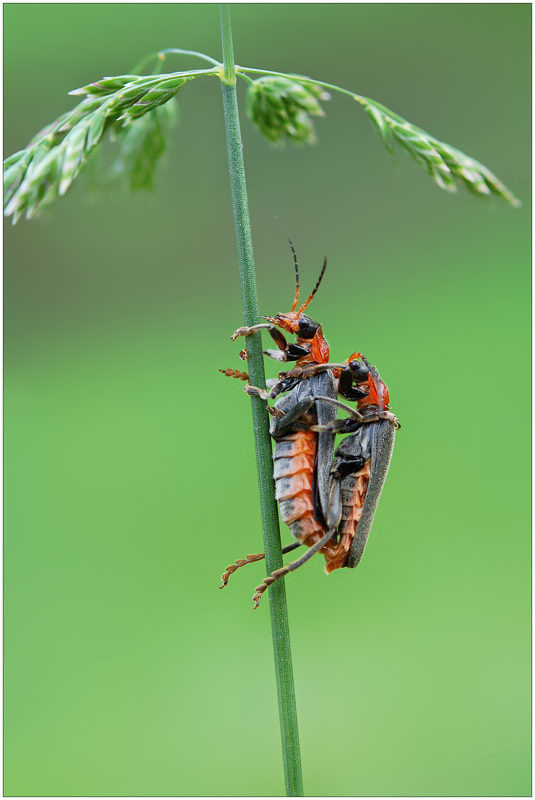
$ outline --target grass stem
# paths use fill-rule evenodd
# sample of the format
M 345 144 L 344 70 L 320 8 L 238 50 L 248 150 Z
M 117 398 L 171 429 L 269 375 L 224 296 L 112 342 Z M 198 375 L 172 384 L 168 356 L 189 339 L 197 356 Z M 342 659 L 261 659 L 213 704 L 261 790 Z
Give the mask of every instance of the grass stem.
M 221 3 L 220 8 L 224 66 L 222 89 L 231 185 L 241 287 L 244 325 L 251 326 L 259 322 L 254 262 L 237 100 L 229 5 Z M 284 580 L 280 579 L 269 588 L 269 598 L 285 780 L 287 796 L 304 796 L 303 786 L 287 607 Z M 272 474 L 272 452 L 265 401 L 253 396 L 251 402 L 265 554 L 268 574 L 282 566 L 282 557 L 277 507 L 274 495 L 274 484 Z M 264 387 L 265 381 L 261 337 L 258 332 L 247 338 L 247 349 L 249 353 L 248 369 L 251 384 Z

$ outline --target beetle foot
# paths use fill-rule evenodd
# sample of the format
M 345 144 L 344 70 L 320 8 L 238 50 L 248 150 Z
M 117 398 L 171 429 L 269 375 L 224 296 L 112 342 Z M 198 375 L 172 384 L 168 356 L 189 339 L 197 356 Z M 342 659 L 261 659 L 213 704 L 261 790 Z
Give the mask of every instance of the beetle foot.
M 271 575 L 266 577 L 260 585 L 256 587 L 255 594 L 252 599 L 254 603 L 254 609 L 258 608 L 259 603 L 262 595 L 268 587 L 274 583 L 277 579 L 286 575 L 290 570 L 288 565 L 274 571 L 273 571 Z
M 231 336 L 231 340 L 234 341 L 241 336 L 247 336 L 261 330 L 268 329 L 272 329 L 273 327 L 271 324 L 262 323 L 252 326 L 243 326 L 237 329 Z M 286 341 L 284 339 L 284 346 L 286 345 Z
M 265 553 L 258 553 L 256 554 L 248 554 L 245 559 L 237 559 L 235 563 L 227 566 L 226 571 L 221 575 L 222 584 L 219 588 L 225 588 L 231 575 L 240 567 L 247 565 L 247 564 L 256 562 L 265 558 Z
M 242 336 L 246 336 L 250 334 L 251 332 L 251 328 L 246 326 L 239 327 L 232 335 L 230 340 L 235 341 L 238 337 Z
M 244 390 L 249 396 L 257 396 L 264 400 L 270 399 L 270 393 L 256 387 L 247 384 Z
M 245 381 L 249 381 L 249 377 L 247 373 L 234 369 L 228 368 L 224 370 L 220 369 L 218 370 L 227 377 L 231 377 Z
M 267 577 L 266 577 L 260 585 L 256 587 L 255 592 L 252 599 L 254 604 L 252 609 L 257 609 L 262 595 L 266 590 L 277 578 L 272 575 Z
M 380 414 L 381 418 L 389 420 L 394 426 L 395 429 L 398 430 L 400 429 L 401 425 L 399 421 L 395 415 L 390 412 L 385 411 Z
M 278 420 L 282 419 L 286 414 L 287 413 L 278 408 L 274 406 L 267 406 L 267 410 L 270 415 L 274 418 Z

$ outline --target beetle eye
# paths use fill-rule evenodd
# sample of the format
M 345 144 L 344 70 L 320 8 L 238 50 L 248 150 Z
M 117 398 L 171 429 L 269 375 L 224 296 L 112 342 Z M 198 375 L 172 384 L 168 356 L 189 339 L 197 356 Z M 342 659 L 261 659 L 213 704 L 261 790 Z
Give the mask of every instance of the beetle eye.
M 313 338 L 319 326 L 319 324 L 306 315 L 302 314 L 299 318 L 298 322 L 299 326 L 299 336 L 302 338 L 309 339 Z
M 351 370 L 352 375 L 354 383 L 359 383 L 363 382 L 367 380 L 369 375 L 369 370 L 366 365 L 359 361 L 355 360 L 356 361 L 351 361 L 349 365 Z

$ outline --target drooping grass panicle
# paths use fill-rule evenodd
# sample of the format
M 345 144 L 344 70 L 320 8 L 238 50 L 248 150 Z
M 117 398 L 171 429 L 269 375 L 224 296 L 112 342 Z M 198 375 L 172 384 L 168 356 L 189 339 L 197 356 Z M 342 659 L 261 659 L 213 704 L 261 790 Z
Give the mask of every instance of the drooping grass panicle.
M 454 193 L 459 183 L 476 195 L 484 196 L 497 195 L 516 208 L 522 204 L 493 173 L 480 163 L 448 144 L 440 141 L 375 101 L 355 95 L 355 99 L 362 104 L 371 121 L 378 131 L 388 151 L 393 153 L 395 142 L 408 151 L 441 188 Z
M 163 150 L 164 121 L 171 115 L 154 115 L 155 111 L 170 101 L 184 84 L 195 76 L 184 74 L 168 74 L 146 77 L 127 75 L 105 78 L 69 93 L 75 95 L 85 95 L 84 99 L 71 111 L 64 114 L 37 134 L 25 149 L 8 158 L 4 164 L 4 203 L 6 216 L 12 215 L 15 223 L 23 213 L 28 219 L 44 204 L 65 193 L 88 160 L 105 131 L 112 127 L 117 137 L 127 135 L 123 150 L 124 162 L 128 161 L 132 167 L 133 183 L 136 189 L 152 185 L 154 161 L 149 166 L 149 161 L 159 156 Z M 152 117 L 150 122 L 141 119 L 148 114 Z M 135 147 L 139 147 L 136 161 Z
M 282 144 L 285 137 L 297 144 L 307 143 L 312 145 L 316 140 L 315 131 L 311 116 L 323 116 L 324 112 L 318 100 L 328 100 L 331 96 L 318 84 L 300 82 L 300 76 L 290 76 L 282 77 L 269 75 L 250 82 L 247 95 L 246 112 L 251 121 L 270 142 Z
M 175 126 L 179 116 L 178 105 L 174 98 L 134 120 L 127 125 L 123 125 L 111 136 L 118 145 L 118 152 L 109 172 L 107 182 L 104 174 L 102 183 L 121 182 L 129 187 L 131 191 L 148 190 L 153 188 L 155 171 L 159 160 L 166 150 L 170 130 Z
M 298 143 L 315 143 L 315 134 L 310 115 L 324 115 L 323 110 L 317 101 L 330 98 L 326 91 L 335 91 L 352 97 L 363 106 L 373 124 L 377 129 L 388 151 L 393 154 L 395 142 L 408 151 L 442 189 L 452 192 L 457 191 L 457 184 L 463 185 L 471 192 L 480 196 L 497 195 L 516 208 L 522 204 L 494 174 L 479 162 L 447 144 L 436 139 L 376 101 L 335 85 L 306 77 L 239 66 L 235 71 L 249 82 L 247 113 L 252 122 L 268 140 L 278 143 L 285 136 Z M 248 74 L 262 74 L 262 77 L 253 81 Z
M 4 162 L 4 213 L 12 216 L 15 223 L 23 213 L 28 218 L 59 194 L 64 194 L 86 163 L 105 132 L 111 128 L 121 146 L 114 175 L 128 175 L 132 189 L 152 187 L 155 164 L 165 148 L 165 133 L 173 119 L 173 109 L 160 113 L 186 82 L 201 74 L 221 75 L 219 67 L 209 69 L 148 76 L 124 75 L 105 78 L 70 92 L 85 97 L 73 110 L 64 114 L 37 134 L 25 149 L 16 153 Z M 326 90 L 337 91 L 352 97 L 363 106 L 389 152 L 393 153 L 395 143 L 408 151 L 442 189 L 455 193 L 459 184 L 480 197 L 496 195 L 517 208 L 522 204 L 494 174 L 479 162 L 427 133 L 377 102 L 337 86 L 301 76 L 240 67 L 235 72 L 248 82 L 246 112 L 251 121 L 272 144 L 281 145 L 286 138 L 297 144 L 316 142 L 312 117 L 325 115 L 320 102 L 331 98 Z M 199 55 L 217 65 L 216 60 L 192 51 L 172 50 L 178 53 Z M 260 78 L 253 80 L 245 73 L 261 74 Z

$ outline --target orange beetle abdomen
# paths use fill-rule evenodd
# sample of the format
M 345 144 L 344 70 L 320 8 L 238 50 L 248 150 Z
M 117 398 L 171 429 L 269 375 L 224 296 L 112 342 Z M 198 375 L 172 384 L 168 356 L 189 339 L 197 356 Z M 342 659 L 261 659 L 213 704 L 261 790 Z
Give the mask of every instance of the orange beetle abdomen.
M 342 491 L 342 517 L 338 529 L 338 545 L 332 539 L 322 550 L 326 559 L 325 571 L 328 573 L 345 565 L 357 527 L 359 521 L 362 515 L 362 511 L 369 482 L 371 463 L 368 459 L 361 470 L 345 480 L 350 487 Z
M 274 451 L 274 477 L 276 485 L 276 498 L 279 503 L 281 518 L 288 525 L 293 536 L 301 543 L 309 547 L 316 543 L 326 532 L 322 525 L 315 519 L 312 498 L 312 492 L 316 438 L 314 432 L 306 430 L 295 433 L 277 442 Z

